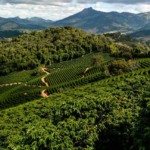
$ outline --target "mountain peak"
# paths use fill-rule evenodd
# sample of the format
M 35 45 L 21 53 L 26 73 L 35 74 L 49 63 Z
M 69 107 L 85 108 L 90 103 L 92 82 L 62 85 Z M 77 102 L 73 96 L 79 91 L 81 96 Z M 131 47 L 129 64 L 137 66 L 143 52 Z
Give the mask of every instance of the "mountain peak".
M 97 13 L 98 11 L 95 10 L 91 7 L 83 9 L 80 13 L 79 11 L 79 13 L 82 17 L 90 15 L 93 15 Z
M 84 11 L 82 12 L 87 11 L 97 11 L 95 10 L 91 7 L 89 7 L 82 10 Z
M 95 10 L 91 7 L 87 7 L 89 8 L 85 8 L 84 10 Z

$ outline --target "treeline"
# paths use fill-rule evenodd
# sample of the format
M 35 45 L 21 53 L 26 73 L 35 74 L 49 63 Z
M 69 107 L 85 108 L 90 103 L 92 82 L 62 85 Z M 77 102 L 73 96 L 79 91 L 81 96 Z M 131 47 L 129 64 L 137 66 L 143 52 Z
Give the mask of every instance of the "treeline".
M 117 33 L 110 33 L 104 34 L 104 35 L 113 39 L 117 48 L 119 49 L 121 53 L 116 53 L 118 56 L 118 54 L 123 57 L 133 58 L 140 57 L 149 57 L 150 55 L 150 46 L 148 42 L 143 42 L 132 38 L 128 35 L 122 34 L 119 32 L 115 32 Z
M 1 40 L 7 38 L 17 37 L 18 36 L 24 34 L 23 32 L 16 30 L 8 30 L 4 31 L 0 31 L 0 38 Z
M 146 56 L 150 54 L 148 53 L 149 47 L 145 46 L 146 51 L 141 50 L 141 46 L 137 49 L 129 45 L 120 42 L 118 43 L 114 43 L 114 40 L 110 38 L 103 35 L 98 35 L 88 34 L 81 30 L 73 27 L 58 27 L 54 28 L 51 28 L 44 31 L 35 32 L 35 31 L 29 34 L 25 34 L 14 38 L 10 41 L 2 41 L 0 44 L 0 76 L 16 70 L 31 69 L 35 68 L 42 64 L 51 65 L 51 64 L 69 60 L 80 57 L 86 54 L 99 51 L 104 52 L 108 52 L 112 55 L 118 57 L 133 58 L 135 53 L 138 53 L 139 56 L 142 55 Z

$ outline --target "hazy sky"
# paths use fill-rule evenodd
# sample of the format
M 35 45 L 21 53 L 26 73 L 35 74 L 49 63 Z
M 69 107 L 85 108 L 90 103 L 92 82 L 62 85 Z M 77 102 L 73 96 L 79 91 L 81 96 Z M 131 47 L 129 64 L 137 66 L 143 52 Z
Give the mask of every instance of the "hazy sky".
M 97 10 L 101 11 L 110 12 L 108 11 L 128 12 L 137 13 L 150 11 L 150 0 L 0 0 L 0 17 L 6 17 L 4 18 L 18 16 L 22 18 L 31 17 L 35 16 L 45 18 L 45 19 L 56 20 L 64 18 L 80 11 L 85 8 L 90 7 L 92 7 Z

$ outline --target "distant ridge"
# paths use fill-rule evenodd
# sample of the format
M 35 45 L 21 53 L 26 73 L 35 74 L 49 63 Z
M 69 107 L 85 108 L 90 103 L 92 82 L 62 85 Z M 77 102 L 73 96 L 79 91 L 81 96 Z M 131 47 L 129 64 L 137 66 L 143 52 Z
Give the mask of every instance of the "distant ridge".
M 10 18 L 10 20 L 20 24 L 29 25 L 35 25 L 43 27 L 49 27 L 52 23 L 54 21 L 50 20 L 46 20 L 42 18 L 38 17 L 34 17 L 22 19 L 18 17 L 13 17 L 15 18 Z
M 0 18 L 0 29 L 1 31 L 6 30 L 40 30 L 55 26 L 62 26 L 60 27 L 67 26 L 72 26 L 83 29 L 84 30 L 91 33 L 97 33 L 116 32 L 131 33 L 142 30 L 149 30 L 150 28 L 150 12 L 135 14 L 127 12 L 117 13 L 119 12 L 104 12 L 95 10 L 91 7 L 87 8 L 86 8 L 79 12 L 63 19 L 57 21 L 47 20 L 43 19 L 39 17 L 35 17 L 27 18 L 23 19 L 18 17 L 10 18 Z
M 86 8 L 79 12 L 73 15 L 61 20 L 57 21 L 52 24 L 52 26 L 74 26 L 85 30 L 89 32 L 96 33 L 101 33 L 115 31 L 119 31 L 126 32 L 133 31 L 137 30 L 141 28 L 145 25 L 150 22 L 150 13 L 144 13 L 136 14 L 125 12 L 121 13 L 115 12 L 103 12 L 94 10 L 91 6 L 90 8 Z
M 0 31 L 13 30 L 40 30 L 44 29 L 48 27 L 52 24 L 52 21 L 51 20 L 47 20 L 37 17 L 28 18 L 24 19 L 18 17 L 10 18 L 4 18 L 0 17 Z

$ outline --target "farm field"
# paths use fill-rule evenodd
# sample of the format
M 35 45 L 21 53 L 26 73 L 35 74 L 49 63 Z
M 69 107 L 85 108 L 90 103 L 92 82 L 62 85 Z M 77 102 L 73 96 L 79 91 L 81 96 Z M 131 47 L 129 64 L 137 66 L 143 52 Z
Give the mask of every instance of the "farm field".
M 0 87 L 0 97 L 1 109 L 3 109 L 9 107 L 14 106 L 42 97 L 41 93 L 44 89 L 46 91 L 44 91 L 47 96 L 52 94 L 61 92 L 70 88 L 74 88 L 78 86 L 84 85 L 88 83 L 95 82 L 101 80 L 102 85 L 107 84 L 111 81 L 120 81 L 125 78 L 128 77 L 136 75 L 149 75 L 150 69 L 149 70 L 150 64 L 150 60 L 149 58 L 141 59 L 137 59 L 137 62 L 139 62 L 139 69 L 134 71 L 130 71 L 129 73 L 125 73 L 121 75 L 109 77 L 103 77 L 103 72 L 102 74 L 103 67 L 112 61 L 114 60 L 109 57 L 105 57 L 109 60 L 105 60 L 99 67 L 95 68 L 90 64 L 91 58 L 96 55 L 99 56 L 100 54 L 98 53 L 85 56 L 84 60 L 87 60 L 82 62 L 82 58 L 78 59 L 78 64 L 74 64 L 75 61 L 70 61 L 62 63 L 60 64 L 64 66 L 67 64 L 67 67 L 58 68 L 54 70 L 48 75 L 44 78 L 46 83 L 47 81 L 48 85 L 47 87 L 41 80 L 45 73 L 41 71 L 40 75 L 36 76 L 31 76 L 31 72 L 34 72 L 32 71 L 25 71 L 17 73 L 13 73 L 7 76 L 2 77 L 4 82 L 2 83 L 6 83 L 7 79 L 11 77 L 14 77 L 10 80 L 8 80 L 8 84 L 2 84 L 3 86 Z M 84 71 L 85 72 L 86 68 L 90 68 L 87 73 L 83 76 Z M 20 101 L 20 97 L 22 97 L 23 101 Z M 13 81 L 12 86 L 10 81 Z M 106 55 L 108 54 L 104 54 L 104 56 Z M 14 85 L 14 81 L 16 82 Z M 50 71 L 49 69 L 46 70 Z M 18 78 L 19 80 L 16 79 Z M 7 104 L 10 103 L 9 105 Z
M 149 150 L 150 146 L 149 142 L 150 136 L 150 82 L 150 44 L 131 39 L 119 33 L 111 33 L 115 35 L 96 35 L 87 33 L 74 27 L 55 27 L 38 32 L 34 31 L 9 40 L 0 41 L 0 119 L 0 150 L 93 150 Z M 28 37 L 28 44 L 26 40 Z
M 67 149 L 76 149 L 74 143 L 80 142 L 81 150 L 87 147 L 98 149 L 102 147 L 106 149 L 112 148 L 129 147 L 135 144 L 127 140 L 130 138 L 137 140 L 137 134 L 139 132 L 142 120 L 139 119 L 140 110 L 145 108 L 146 106 L 139 103 L 142 96 L 146 100 L 150 96 L 150 92 L 148 90 L 150 87 L 150 72 L 140 74 L 136 72 L 143 72 L 143 68 L 132 73 L 127 73 L 120 78 L 120 76 L 95 82 L 82 86 L 67 90 L 51 95 L 50 98 L 37 100 L 12 108 L 0 111 L 0 115 L 2 119 L 0 125 L 1 129 L 5 129 L 5 132 L 0 129 L 0 137 L 4 139 L 4 143 L 0 143 L 0 147 L 2 148 L 6 146 L 11 147 L 18 147 L 21 149 L 26 143 L 26 147 L 30 147 L 30 145 L 36 142 L 33 147 L 39 147 L 51 149 L 56 146 Z M 48 139 L 45 144 L 38 140 L 40 137 Z M 138 136 L 140 140 L 144 133 L 140 132 Z M 57 132 L 57 138 L 50 135 Z M 10 122 L 7 125 L 7 118 L 11 118 Z M 138 119 L 138 124 L 135 130 L 134 127 Z M 34 139 L 33 134 L 38 133 Z M 109 138 L 109 140 L 105 144 L 104 141 Z M 77 132 L 73 129 L 75 125 Z M 21 139 L 23 131 L 24 137 Z M 25 141 L 30 138 L 30 142 Z M 54 143 L 49 143 L 49 141 L 53 141 Z M 124 129 L 119 131 L 118 128 Z M 146 103 L 146 101 L 142 101 L 140 102 Z M 25 124 L 25 128 L 21 126 Z M 13 131 L 14 127 L 17 130 Z
M 50 88 L 47 93 L 49 94 L 53 93 L 54 90 L 55 92 L 55 87 L 59 87 L 61 85 L 68 85 L 65 87 L 71 87 L 70 84 L 71 83 L 75 84 L 74 86 L 76 86 L 76 79 L 78 81 L 82 80 L 82 77 L 84 72 L 88 65 L 89 66 L 91 67 L 91 59 L 93 56 L 97 56 L 101 54 L 102 53 L 97 53 L 93 54 L 94 53 L 86 55 L 82 58 L 80 58 L 75 60 L 63 62 L 52 66 L 50 67 L 54 69 L 51 69 L 47 65 L 47 71 L 51 71 L 52 70 L 52 72 L 50 72 L 50 75 L 46 76 L 45 80 L 49 85 L 49 87 L 44 87 L 46 86 L 45 85 L 41 80 L 45 73 L 40 70 L 40 74 L 35 76 L 31 74 L 35 73 L 34 72 L 34 70 L 15 72 L 5 76 L 2 76 L 0 80 L 1 82 L 0 91 L 0 97 L 1 109 L 8 107 L 29 101 L 29 97 L 31 96 L 33 100 L 40 97 L 40 91 L 45 88 L 47 89 Z M 89 82 L 96 78 L 101 74 L 99 73 L 94 77 L 95 76 L 88 78 L 90 79 L 85 82 L 81 81 L 81 85 Z M 110 61 L 112 58 L 107 54 L 103 54 L 104 58 L 105 58 L 105 62 Z M 18 101 L 16 100 L 22 95 L 24 100 L 21 103 L 19 99 Z M 10 101 L 15 101 L 14 104 L 12 103 L 9 105 L 6 104 Z M 5 101 L 6 103 L 5 107 L 4 106 Z M 62 68 L 59 67 L 61 66 Z

